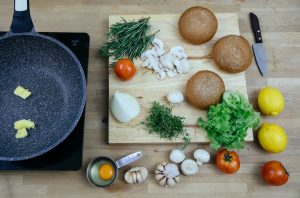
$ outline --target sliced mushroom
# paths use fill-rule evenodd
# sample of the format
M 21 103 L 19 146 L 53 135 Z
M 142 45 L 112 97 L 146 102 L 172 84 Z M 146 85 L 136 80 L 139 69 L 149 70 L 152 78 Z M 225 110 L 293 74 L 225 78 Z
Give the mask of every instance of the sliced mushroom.
M 158 60 L 157 60 L 155 52 L 152 50 L 148 50 L 144 52 L 143 52 L 141 56 L 141 57 L 142 62 L 143 60 L 142 67 L 146 67 L 150 69 L 151 69 L 156 65 L 158 65 Z
M 160 40 L 156 38 L 154 38 L 152 42 L 152 45 L 155 47 L 153 48 L 157 56 L 161 56 L 165 53 L 164 46 L 163 42 Z
M 167 75 L 172 78 L 173 76 L 174 78 L 177 74 L 177 72 L 175 68 L 171 69 L 173 70 L 167 70 Z
M 161 62 L 163 66 L 166 70 L 171 70 L 174 68 L 173 59 L 173 55 L 171 53 L 168 53 L 164 54 L 161 58 Z
M 170 52 L 176 56 L 177 57 L 175 58 L 180 60 L 184 58 L 187 58 L 187 55 L 186 55 L 183 47 L 179 46 L 175 46 L 171 48 L 170 51 Z
M 166 76 L 166 72 L 161 70 L 158 74 L 157 72 L 157 77 L 159 80 L 163 80 Z

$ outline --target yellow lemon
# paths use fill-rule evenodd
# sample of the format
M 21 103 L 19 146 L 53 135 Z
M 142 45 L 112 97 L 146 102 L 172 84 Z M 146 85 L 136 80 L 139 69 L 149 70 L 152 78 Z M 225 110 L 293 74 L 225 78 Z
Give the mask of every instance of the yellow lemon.
M 283 95 L 282 94 L 278 89 L 272 87 L 266 86 L 268 87 L 264 87 L 260 92 L 258 96 L 258 104 L 261 111 L 266 115 L 270 115 L 275 116 L 281 113 L 284 109 L 285 104 Z
M 281 152 L 285 150 L 288 143 L 288 139 L 286 134 L 283 128 L 278 125 L 269 123 L 263 123 L 262 126 L 258 132 L 258 138 L 261 145 L 266 151 L 276 153 Z

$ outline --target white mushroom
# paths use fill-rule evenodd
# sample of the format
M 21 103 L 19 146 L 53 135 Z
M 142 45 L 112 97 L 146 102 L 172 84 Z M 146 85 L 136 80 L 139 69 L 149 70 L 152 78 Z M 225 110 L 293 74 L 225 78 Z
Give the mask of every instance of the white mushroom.
M 164 46 L 163 42 L 160 40 L 156 38 L 154 38 L 152 42 L 153 47 L 154 46 L 153 50 L 154 50 L 157 56 L 161 56 L 165 53 Z
M 180 175 L 178 168 L 175 164 L 164 162 L 158 165 L 155 171 L 155 178 L 158 182 L 161 185 L 165 187 L 173 186 L 180 181 L 179 175 Z
M 182 93 L 183 92 L 177 91 L 172 91 L 174 92 L 170 92 L 167 97 L 167 99 L 171 104 L 176 105 L 182 103 L 184 99 L 184 97 Z
M 179 46 L 175 46 L 171 48 L 170 51 L 171 53 L 175 55 L 176 59 L 179 59 L 180 60 L 184 58 L 187 58 L 187 55 L 186 55 L 183 47 Z
M 185 54 L 184 49 L 183 47 L 179 46 L 172 47 L 168 53 L 165 52 L 164 47 L 164 43 L 160 40 L 156 38 L 154 38 L 152 42 L 153 48 L 142 53 L 141 58 L 143 62 L 141 67 L 147 67 L 148 69 L 152 69 L 154 70 L 156 74 L 158 79 L 160 80 L 164 79 L 167 74 L 169 77 L 173 77 L 177 75 L 177 73 L 188 73 L 191 67 L 190 64 L 187 59 L 187 55 Z
M 198 171 L 198 167 L 197 163 L 193 160 L 189 159 L 187 159 L 183 161 L 181 165 L 181 170 L 183 174 L 187 175 L 187 176 L 196 174 Z
M 191 69 L 191 65 L 189 61 L 188 62 L 187 58 L 185 58 L 181 60 L 182 70 L 183 73 L 185 74 L 189 73 Z
M 163 80 L 166 76 L 166 75 L 165 71 L 162 71 L 161 69 L 161 71 L 157 73 L 157 77 L 159 80 Z
M 180 163 L 185 159 L 185 155 L 183 151 L 179 149 L 173 149 L 170 154 L 170 160 L 175 163 Z
M 171 69 L 173 70 L 167 70 L 167 75 L 172 78 L 173 76 L 174 78 L 177 74 L 177 72 L 175 68 Z
M 172 70 L 174 67 L 173 60 L 174 58 L 172 54 L 171 53 L 167 53 L 162 56 L 160 62 L 161 60 L 161 63 L 166 70 Z
M 149 50 L 146 51 L 141 54 L 141 60 L 143 61 L 142 66 L 142 67 L 146 67 L 150 69 L 151 69 L 155 66 L 158 65 L 158 61 L 156 57 L 156 54 L 153 52 L 155 51 Z
M 200 165 L 202 165 L 204 163 L 208 163 L 210 159 L 210 155 L 209 152 L 205 151 L 207 150 L 201 149 L 197 149 L 197 151 L 196 149 L 194 153 L 194 157 L 197 161 L 197 164 Z
M 177 72 L 180 73 L 185 73 L 183 74 L 189 73 L 189 72 L 191 69 L 191 65 L 189 61 L 185 58 L 180 60 L 176 59 L 173 62 L 176 67 Z
M 135 184 L 140 183 L 146 180 L 147 176 L 148 176 L 148 172 L 146 168 L 142 167 L 134 167 L 127 171 L 124 177 L 126 182 L 130 184 Z

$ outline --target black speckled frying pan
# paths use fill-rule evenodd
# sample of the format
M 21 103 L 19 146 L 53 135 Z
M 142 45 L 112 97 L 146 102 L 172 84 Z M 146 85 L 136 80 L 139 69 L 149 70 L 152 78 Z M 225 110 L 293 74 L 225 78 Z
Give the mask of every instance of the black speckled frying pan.
M 15 9 L 12 24 L 10 30 L 7 34 L 0 38 L 0 160 L 5 161 L 13 161 L 24 160 L 38 156 L 50 150 L 62 142 L 74 129 L 83 111 L 86 98 L 86 80 L 80 63 L 76 57 L 65 45 L 54 39 L 37 33 L 34 29 L 29 10 L 29 0 L 15 0 Z M 28 136 L 22 139 L 15 139 L 16 130 L 14 128 L 14 122 L 21 119 L 30 119 L 36 123 L 36 128 L 28 130 Z M 19 85 L 31 90 L 32 94 L 30 97 L 24 100 L 14 94 L 14 90 Z

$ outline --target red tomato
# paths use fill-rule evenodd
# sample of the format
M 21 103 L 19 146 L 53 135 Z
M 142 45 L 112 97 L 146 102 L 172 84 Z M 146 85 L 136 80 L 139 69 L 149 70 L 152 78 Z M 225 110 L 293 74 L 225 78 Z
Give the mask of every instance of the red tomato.
M 289 174 L 281 163 L 282 162 L 277 161 L 273 160 L 275 161 L 270 161 L 264 164 L 264 165 L 262 168 L 261 174 L 264 180 L 271 185 L 277 186 L 285 184 L 288 180 Z
M 136 71 L 136 67 L 135 66 L 131 60 L 127 58 L 122 58 L 124 59 L 120 59 L 114 66 L 114 70 L 119 79 L 123 80 L 127 80 L 131 79 L 134 75 Z
M 222 171 L 229 174 L 232 174 L 239 170 L 240 166 L 240 162 L 239 157 L 236 152 L 232 151 L 228 151 L 227 149 L 222 149 L 217 153 L 216 160 L 216 166 Z

